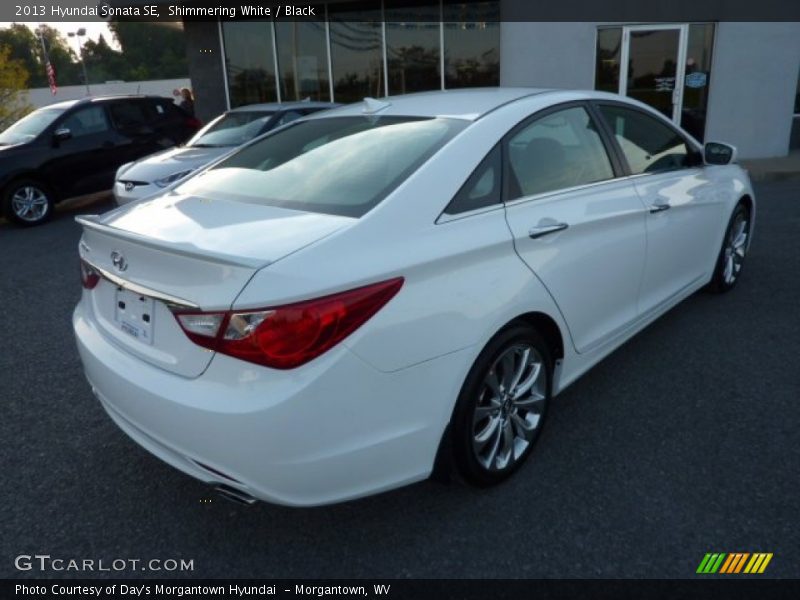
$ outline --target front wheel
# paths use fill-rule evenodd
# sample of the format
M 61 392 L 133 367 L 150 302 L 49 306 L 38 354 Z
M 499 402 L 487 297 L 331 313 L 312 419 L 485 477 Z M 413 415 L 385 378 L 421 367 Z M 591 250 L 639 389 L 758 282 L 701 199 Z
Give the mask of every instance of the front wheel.
M 51 217 L 53 210 L 53 202 L 52 195 L 46 186 L 37 181 L 29 179 L 14 181 L 5 189 L 2 195 L 2 207 L 4 215 L 10 220 L 21 225 L 30 226 L 38 225 L 45 222 Z
M 498 334 L 479 355 L 464 383 L 454 411 L 452 426 L 453 453 L 457 469 L 467 482 L 480 486 L 490 486 L 501 482 L 514 473 L 529 455 L 542 427 L 550 394 L 552 366 L 547 345 L 533 328 L 521 324 L 511 326 Z
M 719 293 L 727 292 L 735 286 L 741 274 L 749 243 L 751 219 L 750 210 L 744 203 L 740 203 L 734 211 L 729 222 L 711 282 L 709 287 L 713 291 Z

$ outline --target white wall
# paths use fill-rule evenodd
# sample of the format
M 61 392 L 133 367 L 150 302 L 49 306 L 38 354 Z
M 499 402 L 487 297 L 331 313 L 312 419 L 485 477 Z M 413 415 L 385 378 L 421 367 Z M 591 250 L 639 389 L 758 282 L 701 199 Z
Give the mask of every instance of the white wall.
M 788 152 L 792 121 L 792 114 L 800 64 L 800 23 L 736 22 L 719 22 L 716 26 L 705 139 L 723 141 L 738 146 L 740 158 L 761 158 L 783 156 Z M 581 22 L 501 22 L 501 85 L 582 89 L 593 89 L 596 34 L 598 26 L 613 23 Z
M 786 155 L 788 151 L 800 59 L 800 22 L 771 23 L 721 22 L 717 27 L 711 77 L 706 139 L 724 141 L 738 146 L 740 158 L 766 158 Z
M 96 96 L 112 94 L 147 94 L 168 97 L 172 97 L 172 91 L 177 88 L 184 87 L 191 87 L 191 81 L 187 78 L 156 80 L 136 82 L 90 84 L 91 96 Z M 28 90 L 28 102 L 36 108 L 62 101 L 87 97 L 85 85 L 58 87 L 57 95 L 52 95 L 49 88 L 35 88 Z
M 571 89 L 594 89 L 594 63 L 597 22 L 501 22 L 501 59 L 500 82 L 502 86 L 514 86 Z

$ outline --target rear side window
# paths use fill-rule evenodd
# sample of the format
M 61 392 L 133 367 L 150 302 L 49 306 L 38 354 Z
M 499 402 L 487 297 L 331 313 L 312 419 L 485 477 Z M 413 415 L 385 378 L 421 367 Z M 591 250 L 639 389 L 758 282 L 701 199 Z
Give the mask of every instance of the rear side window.
M 600 105 L 598 108 L 607 122 L 626 158 L 632 174 L 648 173 L 682 168 L 692 165 L 691 152 L 683 137 L 667 125 L 640 111 L 615 105 Z
M 114 103 L 109 106 L 109 110 L 114 124 L 117 129 L 126 130 L 135 129 L 147 124 L 149 120 L 145 110 L 145 106 L 143 102 L 130 101 Z
M 509 171 L 509 200 L 587 184 L 613 178 L 613 169 L 604 145 L 592 119 L 585 108 L 578 106 L 557 111 L 535 119 L 529 124 L 511 135 L 507 143 Z
M 177 119 L 185 119 L 185 115 L 170 99 L 153 99 L 144 102 L 144 107 L 145 113 L 150 121 L 154 120 L 160 123 L 164 121 Z
M 498 144 L 488 154 L 473 172 L 450 203 L 445 210 L 445 214 L 452 215 L 500 204 L 502 200 L 502 154 L 500 144 Z
M 176 188 L 176 192 L 208 197 L 223 197 L 246 202 L 284 207 L 296 210 L 360 217 L 380 202 L 449 140 L 466 126 L 465 120 L 443 118 L 374 117 L 340 117 L 296 122 L 284 129 L 248 145 L 208 171 Z

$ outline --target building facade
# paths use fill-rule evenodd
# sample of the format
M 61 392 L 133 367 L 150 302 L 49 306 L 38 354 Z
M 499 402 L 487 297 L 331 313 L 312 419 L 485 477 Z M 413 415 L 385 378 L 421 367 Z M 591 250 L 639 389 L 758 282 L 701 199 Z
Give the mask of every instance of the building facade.
M 518 22 L 502 21 L 504 0 L 470 2 L 445 0 L 374 0 L 370 2 L 319 3 L 324 19 L 317 21 L 184 21 L 190 70 L 199 117 L 207 119 L 228 108 L 259 102 L 311 99 L 346 103 L 374 97 L 430 90 L 499 85 L 605 90 L 630 96 L 650 104 L 699 139 L 724 141 L 736 145 L 742 158 L 782 156 L 800 143 L 800 23 L 705 22 L 701 23 Z

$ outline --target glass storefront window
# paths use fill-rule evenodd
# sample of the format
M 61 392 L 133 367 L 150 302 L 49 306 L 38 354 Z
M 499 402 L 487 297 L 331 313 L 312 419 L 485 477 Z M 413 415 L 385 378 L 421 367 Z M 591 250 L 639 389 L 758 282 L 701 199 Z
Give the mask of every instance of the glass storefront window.
M 327 42 L 324 22 L 304 21 L 276 21 L 275 25 L 279 70 L 279 80 L 282 102 L 308 98 L 315 101 L 330 101 Z
M 353 102 L 361 100 L 365 97 L 379 97 L 385 95 L 383 65 L 383 39 L 380 4 L 376 2 L 329 5 L 328 9 L 334 96 L 336 102 Z
M 622 38 L 622 28 L 603 28 L 598 30 L 597 38 L 596 59 L 595 89 L 614 93 L 618 93 L 619 89 L 620 66 Z
M 222 21 L 222 28 L 230 102 L 231 108 L 248 104 L 277 101 L 272 40 L 272 31 L 269 23 L 261 21 Z
M 702 142 L 704 138 L 710 79 L 714 29 L 714 24 L 691 24 L 689 28 L 683 96 L 683 103 L 681 115 L 681 126 L 698 140 Z
M 390 94 L 400 94 L 421 91 L 441 89 L 440 18 L 440 8 L 438 3 L 386 0 L 385 7 L 388 84 Z
M 499 2 L 456 2 L 445 0 L 443 7 L 445 71 L 445 88 L 457 88 L 499 85 L 500 55 L 500 43 Z
M 795 96 L 794 111 L 795 116 L 800 116 L 800 72 L 798 72 L 798 78 L 796 94 Z

